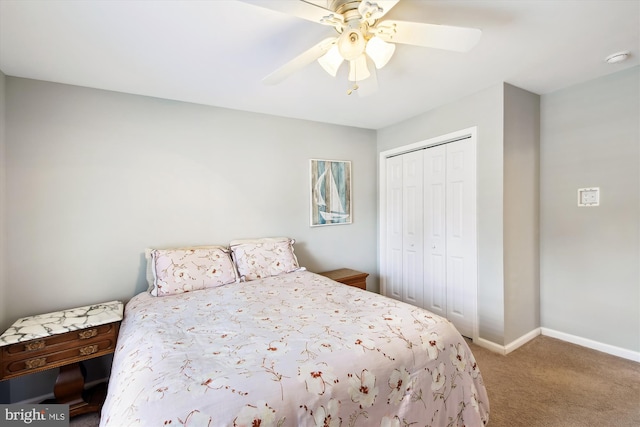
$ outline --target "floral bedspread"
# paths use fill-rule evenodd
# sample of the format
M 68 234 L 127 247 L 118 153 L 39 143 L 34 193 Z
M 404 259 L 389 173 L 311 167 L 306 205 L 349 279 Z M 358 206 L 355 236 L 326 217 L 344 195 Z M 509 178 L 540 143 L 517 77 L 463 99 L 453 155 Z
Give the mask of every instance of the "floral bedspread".
M 488 422 L 489 404 L 481 373 L 464 339 L 447 320 L 422 309 L 366 291 L 343 285 L 307 271 L 299 271 L 274 277 L 163 297 L 153 297 L 145 293 L 136 296 L 127 304 L 114 359 L 107 398 L 102 411 L 101 426 L 373 426 L 482 426 Z

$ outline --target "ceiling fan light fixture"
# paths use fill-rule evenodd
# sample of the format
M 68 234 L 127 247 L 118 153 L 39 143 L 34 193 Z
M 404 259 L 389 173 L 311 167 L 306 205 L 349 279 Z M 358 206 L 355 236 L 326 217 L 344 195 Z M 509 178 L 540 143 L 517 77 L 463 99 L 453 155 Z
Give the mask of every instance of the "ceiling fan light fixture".
M 349 63 L 347 74 L 349 84 L 349 93 L 361 87 L 377 88 L 377 70 L 385 67 L 395 53 L 396 45 L 401 44 L 461 52 L 467 52 L 477 44 L 482 33 L 480 29 L 410 21 L 390 20 L 386 18 L 387 13 L 401 0 L 302 0 L 298 1 L 266 0 L 240 0 L 245 2 L 262 6 L 268 9 L 286 13 L 334 28 L 338 34 L 325 39 L 283 65 L 263 79 L 264 84 L 276 84 L 316 60 L 330 76 L 336 77 L 344 61 Z M 607 60 L 615 62 L 629 55 L 627 53 Z
M 349 66 L 350 64 L 349 71 L 348 80 L 355 82 L 362 81 L 368 78 L 371 74 L 367 66 L 367 58 L 365 54 L 361 54 L 358 58 L 350 61 Z
M 338 40 L 337 45 L 340 53 L 344 59 L 349 61 L 357 59 L 365 51 L 366 41 L 364 36 L 360 30 L 351 28 L 352 29 L 345 30 Z
M 334 45 L 326 54 L 318 58 L 318 62 L 327 73 L 334 77 L 337 75 L 338 70 L 344 59 L 341 55 L 338 49 L 337 45 Z
M 396 47 L 395 44 L 385 42 L 380 38 L 374 35 L 368 42 L 366 46 L 366 53 L 373 61 L 377 69 L 383 68 L 389 61 L 393 55 Z

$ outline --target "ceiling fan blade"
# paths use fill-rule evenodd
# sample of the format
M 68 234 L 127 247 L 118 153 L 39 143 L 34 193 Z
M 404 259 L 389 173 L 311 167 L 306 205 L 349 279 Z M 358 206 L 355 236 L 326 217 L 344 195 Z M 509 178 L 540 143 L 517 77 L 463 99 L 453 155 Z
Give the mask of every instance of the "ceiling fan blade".
M 394 6 L 398 4 L 400 0 L 380 0 L 376 2 L 384 9 L 383 15 L 389 12 Z
M 277 0 L 239 0 L 239 1 L 272 10 L 299 17 L 313 22 L 320 23 L 322 18 L 335 13 L 330 10 L 309 2 L 305 1 Z
M 329 37 L 312 47 L 277 69 L 262 80 L 264 84 L 273 85 L 277 84 L 284 80 L 292 74 L 316 60 L 325 54 L 337 41 L 337 37 Z
M 479 29 L 463 27 L 430 24 L 404 21 L 386 20 L 379 23 L 373 32 L 385 41 L 454 51 L 461 52 L 466 52 L 472 49 L 478 42 L 482 33 Z

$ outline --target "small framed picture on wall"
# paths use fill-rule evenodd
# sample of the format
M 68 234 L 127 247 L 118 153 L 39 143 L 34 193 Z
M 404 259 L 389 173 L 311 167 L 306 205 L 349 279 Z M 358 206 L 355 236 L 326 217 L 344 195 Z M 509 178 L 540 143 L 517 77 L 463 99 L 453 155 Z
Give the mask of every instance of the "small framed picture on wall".
M 310 226 L 316 226 L 350 224 L 352 220 L 351 173 L 351 161 L 310 159 L 310 195 Z

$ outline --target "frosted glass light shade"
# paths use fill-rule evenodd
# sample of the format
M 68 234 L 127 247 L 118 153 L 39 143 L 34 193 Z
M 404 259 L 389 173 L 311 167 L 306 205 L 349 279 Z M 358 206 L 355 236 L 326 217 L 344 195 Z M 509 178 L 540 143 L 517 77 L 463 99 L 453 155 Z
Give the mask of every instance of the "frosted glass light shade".
M 350 66 L 348 80 L 356 82 L 364 80 L 371 75 L 369 71 L 367 66 L 366 55 L 362 54 L 357 58 L 350 61 Z
M 386 65 L 392 56 L 395 51 L 395 44 L 386 42 L 374 35 L 368 42 L 366 48 L 366 52 L 368 56 L 372 59 L 377 69 L 380 69 Z
M 327 53 L 319 58 L 318 59 L 319 64 L 321 65 L 326 72 L 335 77 L 340 66 L 344 60 L 339 51 L 337 45 L 334 45 Z
M 359 29 L 348 29 L 350 30 L 345 30 L 338 40 L 337 45 L 340 53 L 344 59 L 349 61 L 357 59 L 365 50 L 366 41 L 362 33 Z

